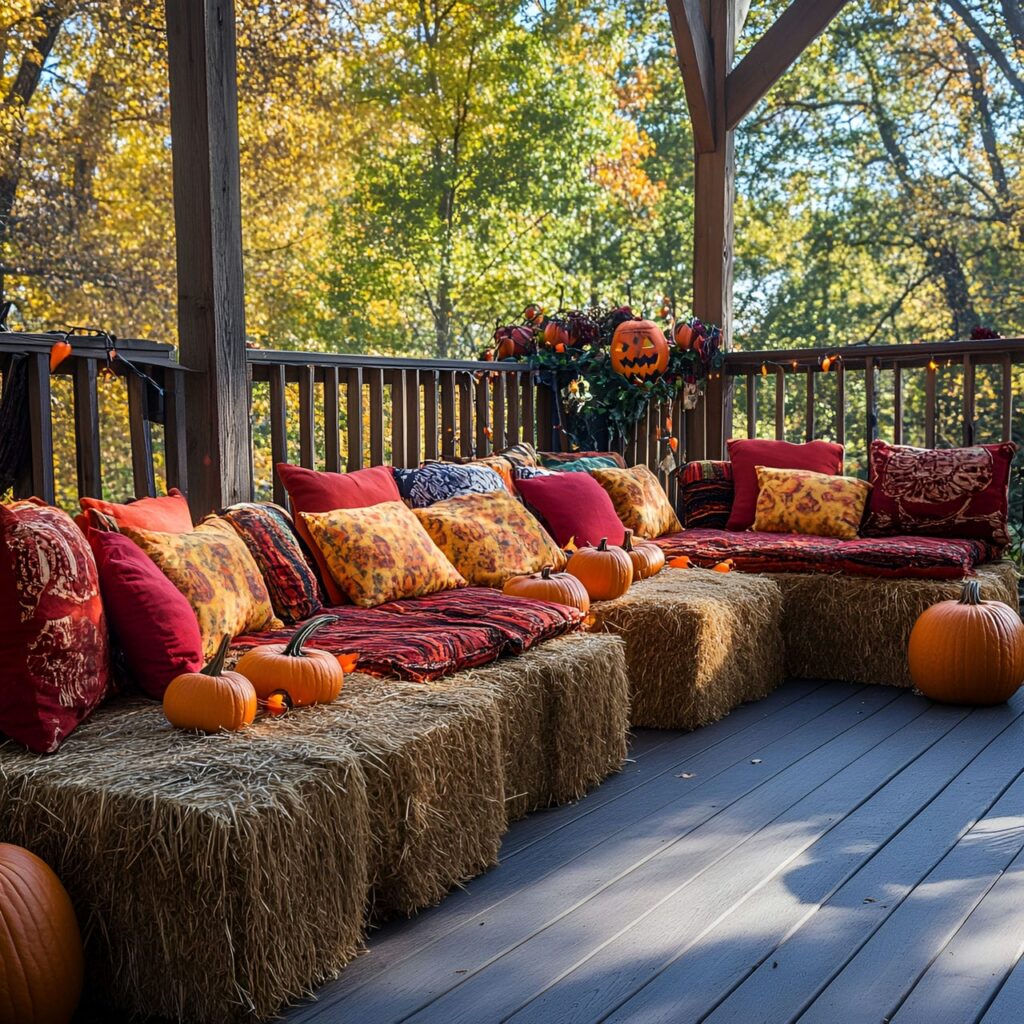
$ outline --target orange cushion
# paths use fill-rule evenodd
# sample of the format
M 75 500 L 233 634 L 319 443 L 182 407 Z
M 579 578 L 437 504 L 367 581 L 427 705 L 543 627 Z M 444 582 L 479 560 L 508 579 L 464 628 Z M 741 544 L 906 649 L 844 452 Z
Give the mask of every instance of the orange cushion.
M 112 520 L 119 528 L 124 526 L 166 533 L 184 533 L 192 530 L 193 524 L 187 501 L 179 490 L 172 488 L 165 497 L 142 498 L 130 503 L 120 504 L 89 497 L 80 498 L 81 514 L 74 519 L 84 531 L 88 524 L 90 511 L 94 511 Z

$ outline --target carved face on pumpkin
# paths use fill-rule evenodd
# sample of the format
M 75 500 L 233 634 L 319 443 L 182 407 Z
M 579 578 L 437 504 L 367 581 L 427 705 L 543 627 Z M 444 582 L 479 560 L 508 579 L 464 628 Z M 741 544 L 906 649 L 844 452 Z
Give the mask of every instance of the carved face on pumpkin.
M 611 365 L 616 372 L 633 381 L 643 381 L 655 378 L 666 371 L 669 360 L 669 346 L 661 329 L 652 322 L 644 320 L 629 320 L 616 327 L 611 345 Z

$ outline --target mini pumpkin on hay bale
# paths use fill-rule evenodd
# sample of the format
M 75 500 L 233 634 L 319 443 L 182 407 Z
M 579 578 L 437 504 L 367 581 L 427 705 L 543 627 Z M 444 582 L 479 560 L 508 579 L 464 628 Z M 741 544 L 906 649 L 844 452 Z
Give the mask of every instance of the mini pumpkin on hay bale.
M 625 641 L 627 670 L 632 686 L 631 725 L 645 727 L 694 729 L 720 719 L 739 704 L 765 697 L 783 681 L 783 654 L 780 624 L 783 610 L 778 586 L 762 577 L 691 568 L 669 568 L 648 579 L 639 581 L 620 599 L 592 604 L 593 631 L 615 633 Z
M 360 949 L 364 932 L 370 826 L 364 777 L 357 754 L 342 745 L 333 765 L 311 765 L 272 744 L 246 743 L 247 732 L 206 736 L 171 729 L 158 706 L 140 699 L 105 708 L 79 727 L 74 737 L 50 757 L 38 758 L 9 743 L 0 746 L 0 819 L 3 839 L 27 845 L 53 865 L 72 897 L 85 934 L 87 996 L 107 1006 L 183 1020 L 224 1021 L 263 1019 L 337 973 Z
M 847 575 L 784 573 L 769 576 L 782 590 L 784 611 L 782 625 L 786 654 L 786 676 L 878 684 L 912 688 L 907 658 L 909 636 L 918 617 L 929 607 L 941 601 L 958 598 L 962 588 L 961 580 L 884 579 Z M 983 599 L 1001 601 L 1018 609 L 1017 570 L 1009 561 L 978 565 L 976 575 Z

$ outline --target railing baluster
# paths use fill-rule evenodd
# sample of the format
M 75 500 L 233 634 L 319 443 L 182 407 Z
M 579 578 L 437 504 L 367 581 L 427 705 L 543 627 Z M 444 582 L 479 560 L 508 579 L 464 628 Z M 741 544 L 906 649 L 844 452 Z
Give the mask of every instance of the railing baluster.
M 536 445 L 535 420 L 535 387 L 532 370 L 523 374 L 521 386 L 522 416 L 522 440 L 531 445 Z
M 901 365 L 897 361 L 893 367 L 894 405 L 894 421 L 893 442 L 897 445 L 903 445 L 903 390 Z
M 537 433 L 536 444 L 537 449 L 542 451 L 551 450 L 558 447 L 553 444 L 553 396 L 549 387 L 538 380 L 536 387 Z
M 155 483 L 153 469 L 151 427 L 147 416 L 145 388 L 150 385 L 132 373 L 126 378 L 129 420 L 129 432 L 134 493 L 136 497 L 155 496 Z
M 47 353 L 36 353 L 28 356 L 29 408 L 30 429 L 32 437 L 31 474 L 15 494 L 19 497 L 37 496 L 48 503 L 54 503 L 55 496 L 54 462 L 51 395 L 49 371 L 49 358 Z
M 268 368 L 269 372 L 270 427 L 271 437 L 271 452 L 273 467 L 273 493 L 275 502 L 284 505 L 287 500 L 286 492 L 276 470 L 277 463 L 288 462 L 286 418 L 286 369 L 284 365 L 276 365 Z
M 457 377 L 457 384 L 459 399 L 459 452 L 461 458 L 471 458 L 474 451 L 474 379 L 471 372 L 460 372 Z
M 963 359 L 962 406 L 963 428 L 963 445 L 968 447 L 974 445 L 975 431 L 975 365 L 971 353 L 965 351 Z
M 475 442 L 475 454 L 478 458 L 487 455 L 489 450 L 487 432 L 490 428 L 490 387 L 489 372 L 483 372 L 477 380 L 475 386 L 475 417 L 476 421 Z
M 930 362 L 926 368 L 925 393 L 925 448 L 935 448 L 936 426 L 936 368 L 934 362 Z
M 816 371 L 813 366 L 806 369 L 806 397 L 805 420 L 805 438 L 808 442 L 815 439 L 816 424 L 815 419 L 815 397 Z
M 757 411 L 756 390 L 757 378 L 753 373 L 746 374 L 746 406 L 747 434 L 748 438 L 757 438 Z
M 348 370 L 346 401 L 347 458 L 346 467 L 348 471 L 354 471 L 363 467 L 364 453 L 363 421 L 364 417 L 363 370 L 360 366 Z
M 505 378 L 507 374 L 503 371 L 499 371 L 493 381 L 493 386 L 491 390 L 493 403 L 492 442 L 494 451 L 501 451 L 506 447 L 505 418 Z
M 436 460 L 439 455 L 438 430 L 438 375 L 436 371 L 429 370 L 420 372 L 420 378 L 423 388 L 423 457 L 428 460 Z
M 439 378 L 441 401 L 441 456 L 446 460 L 454 460 L 456 452 L 456 384 L 454 371 L 440 371 Z
M 836 442 L 845 446 L 846 440 L 846 404 L 845 381 L 845 366 L 841 359 L 837 367 L 836 390 Z
M 702 460 L 707 458 L 706 429 L 706 401 L 701 401 L 693 411 L 688 422 L 688 428 L 690 432 L 695 458 Z
M 98 368 L 96 360 L 86 357 L 80 357 L 75 360 L 73 382 L 75 422 L 77 483 L 80 496 L 102 497 L 98 398 L 97 392 Z M 173 428 L 169 421 L 165 428 L 165 438 L 169 438 Z M 170 407 L 166 406 L 168 414 L 170 421 Z M 170 467 L 170 457 L 166 463 Z
M 870 451 L 871 444 L 877 435 L 877 417 L 875 379 L 875 366 L 873 358 L 869 357 L 865 359 L 865 425 L 866 451 Z
M 341 472 L 340 432 L 339 379 L 339 372 L 337 366 L 329 366 L 324 368 L 323 388 L 325 469 L 329 472 Z
M 1013 414 L 1012 363 L 1010 355 L 1006 354 L 1002 358 L 1001 364 L 1002 370 L 1002 395 L 1001 424 L 1001 437 L 1004 442 L 1012 440 Z
M 506 429 L 503 447 L 508 447 L 519 443 L 520 437 L 520 374 L 516 372 L 506 372 L 505 376 L 506 392 L 505 398 L 506 410 Z
M 407 465 L 414 468 L 420 465 L 421 459 L 421 435 L 420 372 L 414 369 L 406 372 L 406 411 L 405 420 L 406 436 L 405 453 Z
M 315 469 L 315 436 L 314 369 L 313 365 L 305 365 L 298 368 L 299 400 L 299 449 L 300 465 L 308 469 Z
M 786 386 L 785 369 L 777 366 L 775 376 L 775 439 L 780 440 L 785 440 L 785 390 Z
M 404 467 L 408 465 L 405 452 L 406 371 L 397 369 L 390 372 L 391 400 L 391 464 L 398 467 Z
M 385 463 L 384 436 L 384 373 L 382 368 L 372 368 L 366 371 L 369 388 L 369 409 L 370 465 L 380 465 Z

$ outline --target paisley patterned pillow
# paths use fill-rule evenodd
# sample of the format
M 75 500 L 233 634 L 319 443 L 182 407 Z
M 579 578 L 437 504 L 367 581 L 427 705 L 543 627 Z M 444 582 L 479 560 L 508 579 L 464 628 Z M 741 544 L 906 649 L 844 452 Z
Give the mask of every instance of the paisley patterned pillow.
M 239 503 L 224 510 L 221 517 L 234 528 L 246 545 L 260 570 L 275 612 L 285 623 L 294 623 L 315 615 L 322 607 L 317 579 L 297 537 L 291 517 L 285 509 L 272 503 Z
M 243 541 L 229 522 L 213 516 L 189 533 L 173 534 L 143 530 L 125 526 L 120 531 L 137 543 L 186 598 L 196 613 L 203 642 L 204 656 L 208 659 L 212 657 L 225 633 L 233 637 L 267 628 L 277 628 L 283 624 L 275 616 L 259 567 Z
M 560 570 L 566 562 L 564 553 L 530 513 L 510 495 L 498 492 L 485 495 L 464 495 L 415 511 L 416 515 L 432 539 L 471 586 L 500 587 L 512 576 L 535 572 L 549 564 Z
M 617 514 L 626 529 L 632 530 L 636 537 L 651 539 L 682 531 L 682 527 L 659 481 L 647 466 L 638 465 L 630 469 L 597 469 L 591 474 L 607 491 Z
M 415 479 L 409 489 L 409 497 L 414 508 L 426 507 L 436 502 L 469 493 L 490 493 L 505 489 L 503 479 L 489 466 L 435 462 L 423 465 L 416 473 Z
M 804 470 L 775 469 L 758 466 L 756 470 L 759 488 L 753 530 L 757 532 L 790 533 L 851 539 L 856 539 L 871 488 L 867 482 L 856 478 L 836 476 Z
M 502 456 L 494 456 L 475 460 L 465 465 L 477 467 L 491 468 L 501 479 L 507 491 L 514 496 L 515 492 L 513 469 L 513 463 Z
M 387 502 L 359 509 L 340 509 L 323 513 L 302 513 L 306 524 L 326 563 L 336 584 L 356 606 L 371 607 L 404 597 L 414 597 L 464 586 L 465 581 L 436 546 L 412 511 L 400 502 Z
M 504 449 L 499 455 L 514 466 L 519 467 L 536 467 L 538 463 L 538 453 L 534 446 L 527 442 L 521 442 Z

